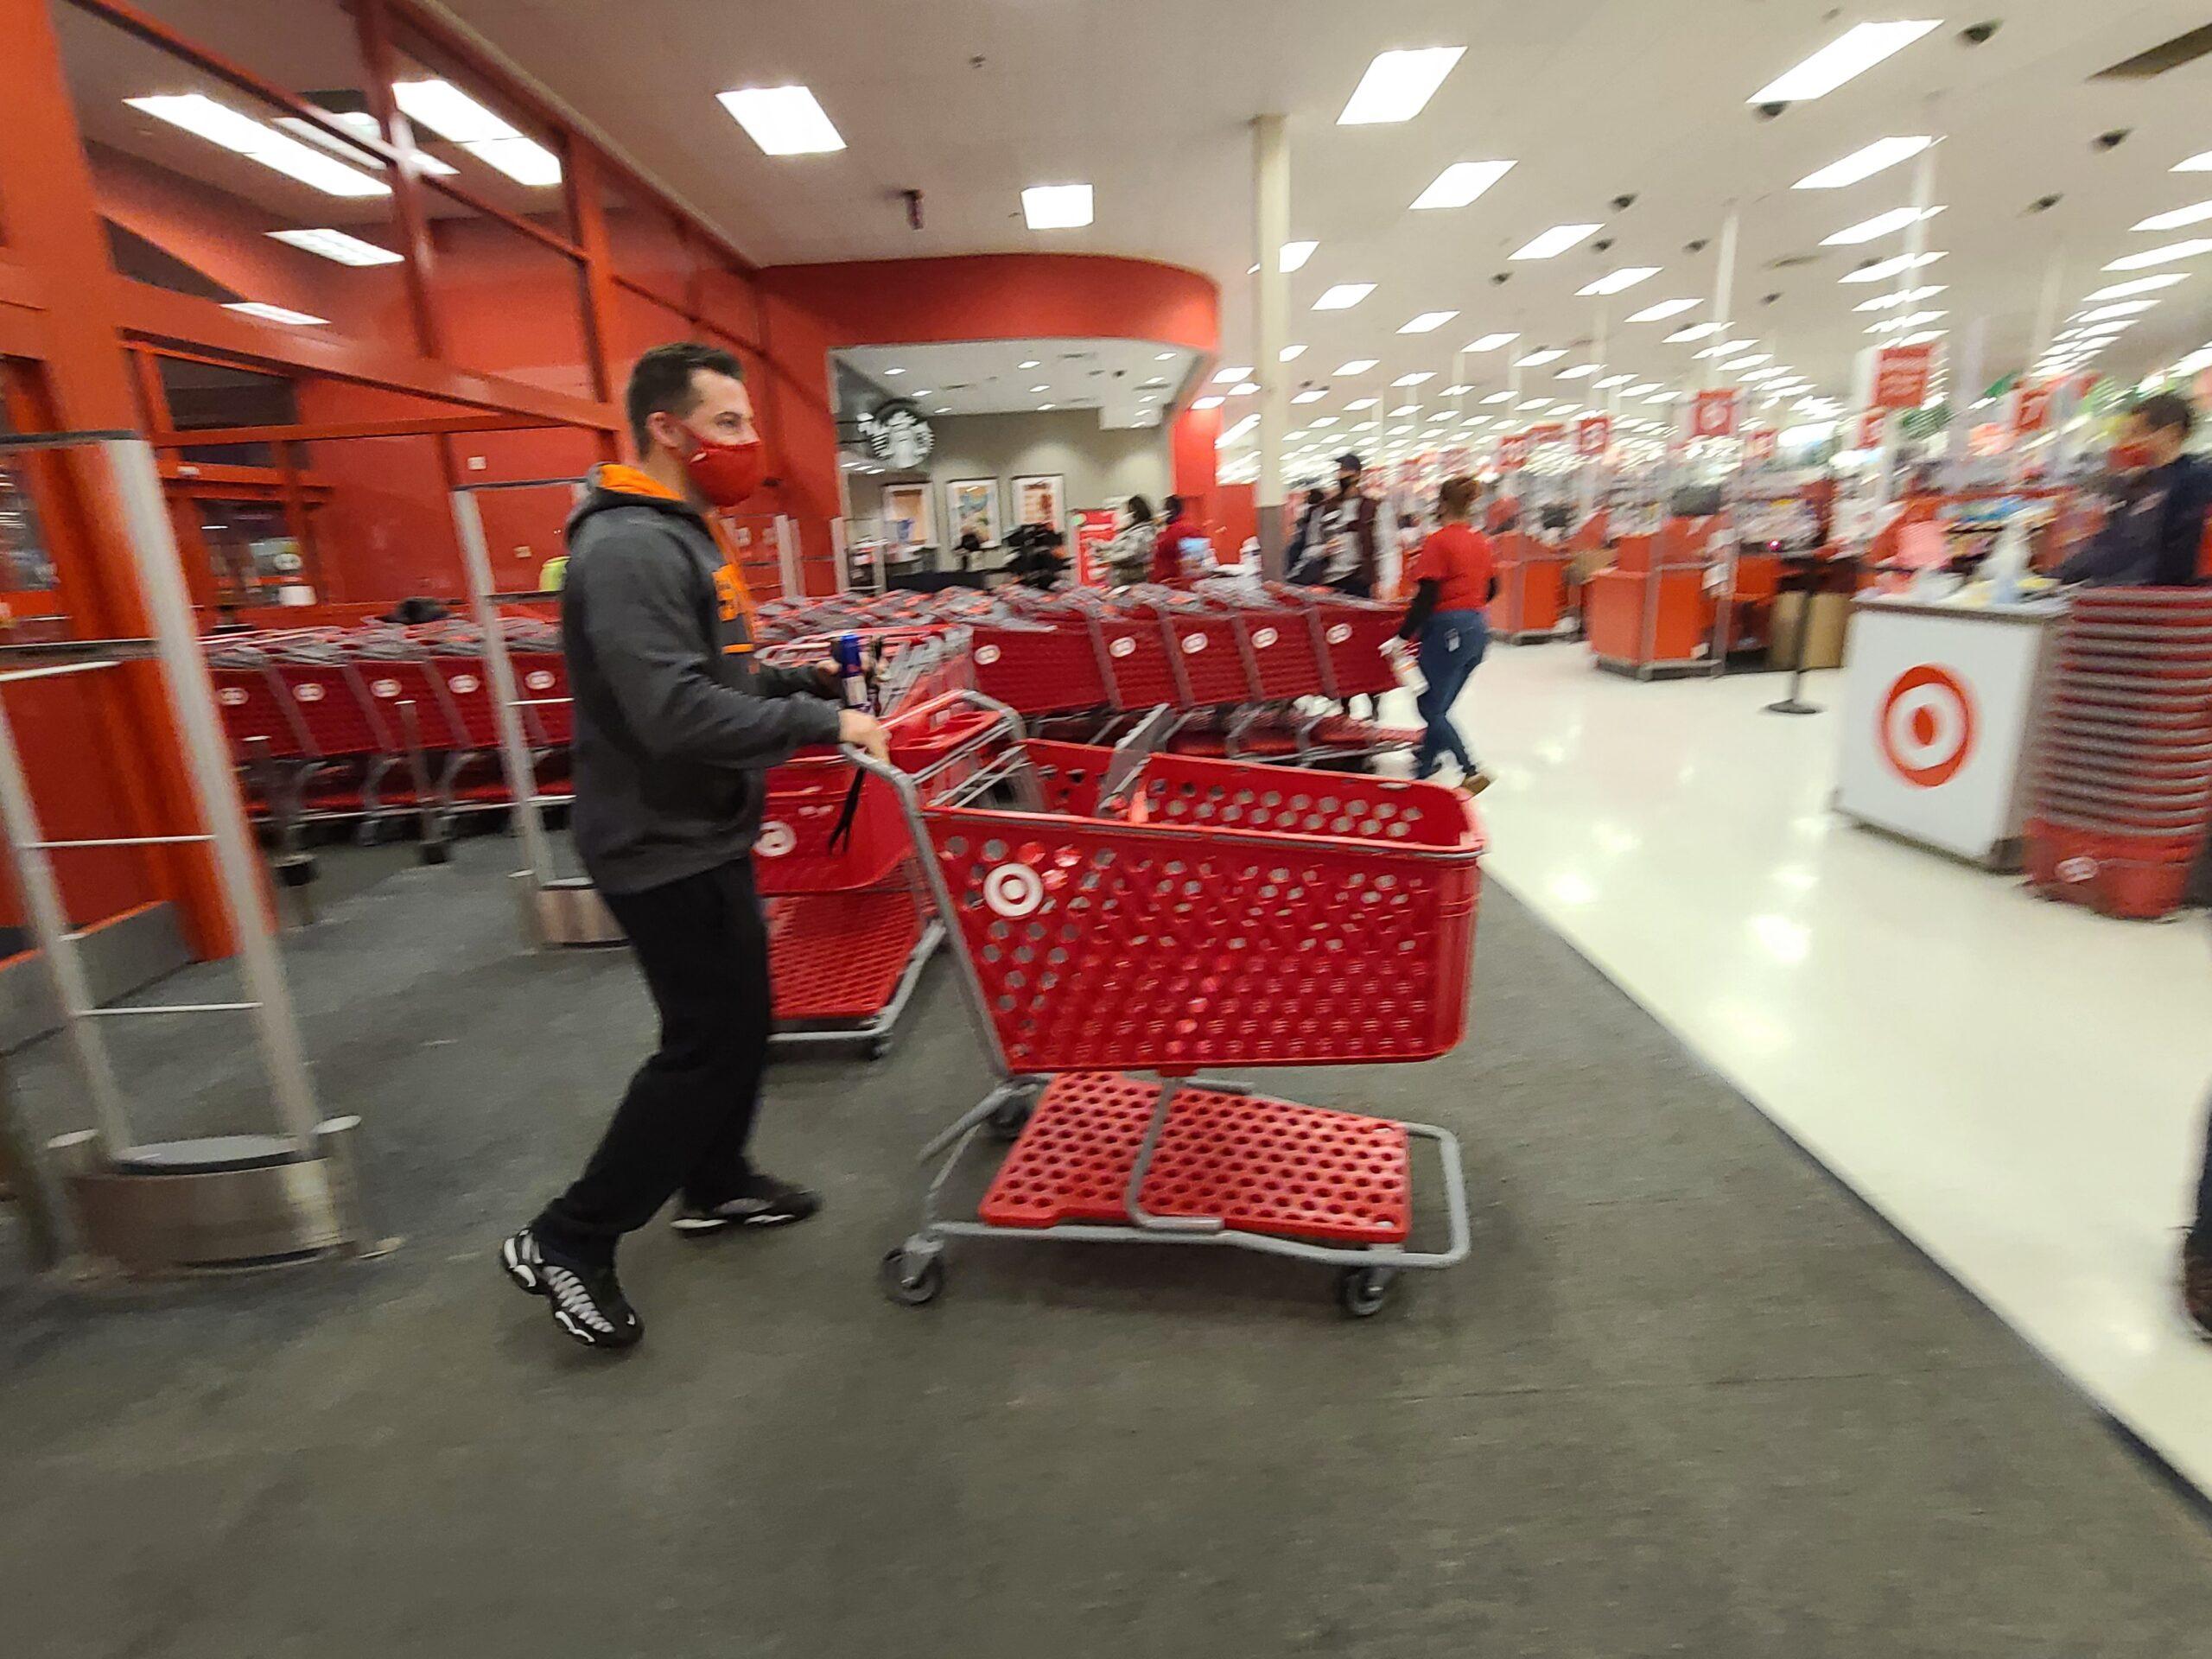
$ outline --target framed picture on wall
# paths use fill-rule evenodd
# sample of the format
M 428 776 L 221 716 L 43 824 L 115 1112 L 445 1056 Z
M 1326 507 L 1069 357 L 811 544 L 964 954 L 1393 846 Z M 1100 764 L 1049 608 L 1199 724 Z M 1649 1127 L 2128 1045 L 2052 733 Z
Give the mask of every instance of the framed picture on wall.
M 944 486 L 949 530 L 947 545 L 957 546 L 964 535 L 972 531 L 984 547 L 995 547 L 1001 540 L 1001 509 L 999 483 L 995 478 L 948 480 Z
M 880 497 L 881 512 L 887 534 L 906 546 L 937 546 L 931 487 L 925 483 L 903 483 L 882 486 Z
M 1019 524 L 1041 524 L 1066 535 L 1067 524 L 1065 480 L 1064 475 L 1020 475 L 1010 480 L 1014 499 L 1014 522 Z

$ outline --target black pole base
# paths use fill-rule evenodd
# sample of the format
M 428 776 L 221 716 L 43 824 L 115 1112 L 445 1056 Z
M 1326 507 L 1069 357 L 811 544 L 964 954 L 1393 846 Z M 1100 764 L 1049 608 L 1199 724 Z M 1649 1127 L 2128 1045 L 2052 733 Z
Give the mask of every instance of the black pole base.
M 1791 696 L 1764 706 L 1764 712 L 1796 715 L 1810 715 L 1824 712 L 1821 706 L 1812 705 Z

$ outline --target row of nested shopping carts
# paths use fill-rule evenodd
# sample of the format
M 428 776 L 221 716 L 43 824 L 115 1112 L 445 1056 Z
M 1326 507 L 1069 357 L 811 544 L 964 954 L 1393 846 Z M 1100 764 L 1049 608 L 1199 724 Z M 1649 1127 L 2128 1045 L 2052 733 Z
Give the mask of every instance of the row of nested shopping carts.
M 2212 590 L 2174 588 L 2113 588 L 2078 594 L 2063 626 L 2038 743 L 2033 811 L 2026 826 L 2026 860 L 2031 882 L 2047 895 L 2128 918 L 2158 918 L 2183 907 L 2189 875 L 2212 836 Z

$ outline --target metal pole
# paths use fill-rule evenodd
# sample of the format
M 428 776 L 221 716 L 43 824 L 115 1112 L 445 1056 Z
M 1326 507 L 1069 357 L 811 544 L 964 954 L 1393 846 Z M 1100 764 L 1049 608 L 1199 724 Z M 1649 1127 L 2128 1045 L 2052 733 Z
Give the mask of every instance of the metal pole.
M 205 657 L 194 621 L 175 536 L 151 447 L 136 439 L 103 443 L 118 490 L 173 710 L 179 725 L 203 826 L 211 838 L 215 871 L 235 935 L 241 982 L 254 1007 L 251 1013 L 281 1122 L 302 1155 L 314 1155 L 318 1114 L 281 963 L 270 938 L 276 918 L 264 909 L 261 868 L 246 824 Z
M 1259 385 L 1258 472 L 1254 493 L 1262 570 L 1268 577 L 1281 578 L 1287 538 L 1283 456 L 1289 409 L 1288 378 L 1280 356 L 1287 335 L 1287 279 L 1281 269 L 1281 248 L 1289 237 L 1289 156 L 1284 116 L 1263 113 L 1253 121 L 1256 241 L 1255 292 L 1256 329 L 1255 377 Z
M 453 492 L 453 509 L 474 614 L 481 638 L 481 647 L 492 686 L 493 709 L 499 728 L 502 760 L 527 868 L 535 888 L 543 891 L 555 882 L 550 844 L 543 825 L 535 785 L 535 772 L 521 719 L 518 687 L 499 619 L 491 596 L 493 590 L 481 516 L 472 491 L 465 488 Z
M 1940 142 L 1922 150 L 1916 167 L 1914 194 L 1915 218 L 1907 227 L 1905 264 L 1898 274 L 1897 300 L 1892 313 L 1899 318 L 1907 314 L 1904 296 L 1916 282 L 1920 258 L 1926 250 L 1928 210 L 1933 204 L 1936 158 Z M 1876 517 L 1889 505 L 1895 493 L 1895 474 L 1902 431 L 1901 416 L 1895 411 L 1885 414 L 1882 444 L 1878 466 Z M 1891 331 L 1896 337 L 1902 340 L 1904 331 Z M 1879 347 L 1875 355 L 1878 365 Z
M 792 599 L 804 597 L 792 522 L 786 515 L 778 514 L 774 520 L 774 532 L 777 543 L 779 568 L 783 597 Z
M 850 591 L 851 585 L 843 518 L 838 517 L 831 518 L 829 524 L 836 591 L 841 594 Z

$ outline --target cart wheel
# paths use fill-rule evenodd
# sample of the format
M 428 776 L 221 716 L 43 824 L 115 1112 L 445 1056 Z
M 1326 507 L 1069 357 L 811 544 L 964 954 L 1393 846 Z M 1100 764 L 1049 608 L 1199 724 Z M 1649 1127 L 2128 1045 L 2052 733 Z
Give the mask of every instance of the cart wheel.
M 1338 1297 L 1343 1311 L 1350 1317 L 1359 1319 L 1370 1318 L 1381 1311 L 1389 1300 L 1397 1274 L 1394 1269 L 1381 1268 L 1356 1268 L 1345 1269 L 1338 1279 Z
M 917 1261 L 904 1247 L 892 1249 L 884 1257 L 879 1272 L 882 1288 L 889 1300 L 906 1306 L 922 1306 L 934 1300 L 943 1289 L 945 1274 L 941 1255 L 931 1255 Z
M 888 1033 L 874 1036 L 868 1041 L 867 1054 L 869 1060 L 879 1060 L 884 1058 L 891 1052 L 893 1041 Z
M 987 1120 L 987 1126 L 991 1135 L 1000 1141 L 1010 1143 L 1018 1139 L 1033 1109 L 1034 1098 L 1024 1096 L 1005 1102 L 995 1109 Z

